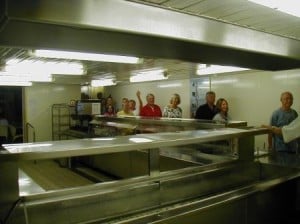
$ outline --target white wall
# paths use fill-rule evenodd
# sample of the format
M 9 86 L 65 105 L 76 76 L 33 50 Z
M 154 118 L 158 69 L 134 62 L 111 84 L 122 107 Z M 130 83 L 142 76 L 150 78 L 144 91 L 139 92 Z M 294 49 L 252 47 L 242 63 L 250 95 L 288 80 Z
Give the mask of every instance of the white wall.
M 163 111 L 164 106 L 168 105 L 171 97 L 173 93 L 178 93 L 181 97 L 181 103 L 179 106 L 184 109 L 183 112 L 183 118 L 190 118 L 190 94 L 189 90 L 190 80 L 186 79 L 187 80 L 169 81 L 151 82 L 137 83 L 125 85 L 119 85 L 105 88 L 105 95 L 106 97 L 111 94 L 113 98 L 116 102 L 116 107 L 121 109 L 121 100 L 124 96 L 130 99 L 134 99 L 138 104 L 136 93 L 139 89 L 141 92 L 141 97 L 145 105 L 146 103 L 146 95 L 149 93 L 153 93 L 155 97 L 155 103 L 160 106 L 162 111 Z
M 211 89 L 216 92 L 217 98 L 222 97 L 226 98 L 229 103 L 231 117 L 235 120 L 242 120 L 247 121 L 249 126 L 261 126 L 261 124 L 268 124 L 271 115 L 274 110 L 280 107 L 280 94 L 284 91 L 291 91 L 294 96 L 294 103 L 293 108 L 300 114 L 300 70 L 286 70 L 288 71 L 268 72 L 256 71 L 226 75 L 217 75 L 211 76 Z M 51 106 L 56 103 L 67 103 L 72 99 L 80 99 L 80 85 L 74 85 L 36 84 L 30 87 L 26 87 L 24 92 L 25 102 L 24 100 L 25 110 L 25 121 L 30 123 L 36 128 L 36 141 L 42 141 L 51 140 Z M 143 102 L 146 102 L 145 96 L 149 93 L 153 93 L 156 98 L 156 103 L 162 108 L 168 104 L 172 94 L 177 92 L 181 97 L 181 106 L 183 110 L 183 118 L 190 118 L 190 79 L 175 81 L 165 81 L 140 83 L 107 87 L 104 90 L 104 96 L 111 94 L 117 103 L 117 107 L 121 108 L 121 98 L 126 97 L 137 100 L 136 95 L 137 90 L 141 90 Z M 263 148 L 267 140 L 266 136 L 257 137 L 256 147 Z
M 286 70 L 288 71 L 266 72 L 254 72 L 222 76 L 211 76 L 212 88 L 216 93 L 217 97 L 223 97 L 227 99 L 229 104 L 230 109 L 229 113 L 234 120 L 243 120 L 247 121 L 249 126 L 261 126 L 261 124 L 268 124 L 273 111 L 281 106 L 280 97 L 281 93 L 285 91 L 289 91 L 293 93 L 294 97 L 294 101 L 293 108 L 297 111 L 300 117 L 300 70 Z M 256 139 L 256 147 L 261 148 L 267 147 L 267 136 L 261 136 Z
M 229 113 L 234 120 L 240 120 L 247 121 L 249 126 L 260 126 L 263 124 L 268 124 L 271 115 L 274 110 L 280 107 L 280 94 L 285 91 L 289 91 L 293 93 L 294 97 L 294 103 L 293 108 L 300 114 L 300 70 L 288 70 L 286 71 L 269 72 L 263 71 L 254 71 L 239 73 L 228 75 L 215 75 L 211 76 L 211 89 L 216 92 L 216 98 L 222 97 L 227 99 L 229 104 L 230 109 Z M 142 83 L 105 88 L 105 96 L 111 94 L 120 108 L 122 96 L 136 99 L 135 93 L 139 89 L 142 93 L 142 98 L 145 103 L 145 95 L 151 91 L 156 97 L 156 102 L 162 108 L 168 103 L 172 93 L 177 93 L 181 95 L 181 106 L 183 110 L 183 117 L 190 118 L 190 80 L 182 80 L 180 81 L 166 81 Z M 267 142 L 267 136 L 265 135 L 256 138 L 256 147 L 262 149 Z M 177 84 L 182 84 L 176 87 L 162 88 L 158 86 L 165 84 Z
M 35 84 L 30 87 L 26 87 L 24 91 L 24 101 L 25 123 L 28 122 L 34 126 L 36 134 L 36 141 L 48 141 L 52 139 L 52 129 L 51 108 L 53 104 L 62 103 L 69 103 L 71 99 L 80 99 L 80 85 L 66 85 L 44 84 Z

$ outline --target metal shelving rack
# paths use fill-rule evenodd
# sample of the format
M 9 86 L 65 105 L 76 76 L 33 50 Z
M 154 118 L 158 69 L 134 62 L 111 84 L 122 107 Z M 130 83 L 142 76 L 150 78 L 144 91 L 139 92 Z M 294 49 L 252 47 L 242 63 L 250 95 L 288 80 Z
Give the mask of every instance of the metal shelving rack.
M 53 104 L 52 107 L 52 140 L 62 140 L 62 137 L 65 135 L 61 135 L 62 132 L 69 129 L 70 127 L 70 109 L 68 105 L 66 104 Z

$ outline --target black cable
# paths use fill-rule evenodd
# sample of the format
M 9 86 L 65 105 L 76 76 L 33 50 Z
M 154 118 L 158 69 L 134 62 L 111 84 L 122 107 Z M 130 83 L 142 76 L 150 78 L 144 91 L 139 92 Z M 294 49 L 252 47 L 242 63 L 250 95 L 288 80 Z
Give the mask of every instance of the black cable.
M 20 202 L 21 202 L 22 198 L 20 198 L 15 201 L 10 209 L 3 220 L 1 220 L 1 224 L 7 224 L 7 223 L 13 212 Z

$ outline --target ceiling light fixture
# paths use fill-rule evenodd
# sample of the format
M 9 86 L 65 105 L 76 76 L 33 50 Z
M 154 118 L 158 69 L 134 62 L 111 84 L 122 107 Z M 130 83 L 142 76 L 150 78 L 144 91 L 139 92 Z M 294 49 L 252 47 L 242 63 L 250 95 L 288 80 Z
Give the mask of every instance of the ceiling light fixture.
M 2 75 L 2 73 L 0 73 L 0 86 L 31 86 L 32 84 L 32 82 L 28 81 L 30 80 L 19 78 L 21 77 L 16 77 L 12 76 Z
M 212 74 L 227 73 L 239 71 L 242 71 L 249 70 L 248 68 L 244 68 L 229 66 L 212 65 L 200 64 L 199 63 L 196 73 L 198 75 L 207 75 Z
M 32 82 L 23 82 L 19 81 L 13 82 L 0 81 L 0 86 L 32 86 Z
M 114 63 L 125 63 L 134 64 L 141 63 L 141 61 L 139 58 L 130 56 L 113 55 L 101 54 L 91 53 L 75 52 L 67 51 L 47 50 L 34 50 L 36 51 L 32 51 L 32 54 L 37 57 L 53 58 L 66 59 L 82 60 L 93 61 L 116 62 Z
M 93 87 L 108 86 L 116 85 L 116 82 L 112 79 L 99 79 L 97 80 L 92 80 L 91 82 L 91 86 Z
M 50 74 L 44 75 L 39 75 L 27 73 L 18 73 L 4 72 L 0 72 L 0 81 L 5 82 L 52 82 L 52 77 Z
M 130 82 L 143 82 L 150 81 L 163 80 L 168 79 L 168 77 L 165 70 L 163 69 L 154 69 L 150 70 L 144 70 L 136 71 L 132 72 L 132 74 L 130 78 Z
M 51 61 L 33 60 L 27 60 L 11 59 L 6 62 L 5 71 L 9 72 L 22 74 L 23 73 L 35 74 L 39 75 L 46 74 L 51 74 L 72 75 L 82 75 L 86 73 L 82 64 L 77 62 L 55 62 Z
M 276 10 L 298 17 L 300 17 L 300 2 L 295 0 L 256 0 L 247 0 L 250 1 Z
M 170 83 L 168 84 L 160 84 L 159 83 L 158 88 L 177 88 L 182 86 L 182 83 Z

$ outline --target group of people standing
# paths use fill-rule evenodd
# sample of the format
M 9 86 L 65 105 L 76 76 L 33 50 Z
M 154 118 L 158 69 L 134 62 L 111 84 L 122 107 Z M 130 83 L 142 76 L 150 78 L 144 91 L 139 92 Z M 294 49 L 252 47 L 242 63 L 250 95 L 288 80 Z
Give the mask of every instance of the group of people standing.
M 299 143 L 297 137 L 299 137 L 300 133 L 295 136 L 294 132 L 289 132 L 292 134 L 286 134 L 291 128 L 287 127 L 290 123 L 296 123 L 297 128 L 299 125 L 300 119 L 296 119 L 298 116 L 297 112 L 290 107 L 293 105 L 293 95 L 289 92 L 283 92 L 280 97 L 281 107 L 275 110 L 272 114 L 269 125 L 262 125 L 270 130 L 271 132 L 268 137 L 268 148 L 276 151 L 293 152 L 297 151 Z M 147 102 L 144 106 L 141 97 L 141 92 L 137 91 L 136 95 L 138 100 L 138 107 L 136 104 L 136 100 L 125 98 L 122 99 L 122 109 L 117 112 L 114 109 L 112 97 L 107 98 L 104 115 L 111 116 L 131 116 L 154 117 L 182 118 L 182 110 L 179 106 L 181 100 L 179 94 L 173 94 L 168 105 L 165 106 L 162 112 L 160 107 L 155 102 L 155 98 L 154 94 L 150 93 L 146 95 L 146 100 Z M 223 98 L 219 98 L 215 104 L 216 94 L 212 91 L 208 91 L 205 96 L 206 102 L 198 107 L 194 119 L 212 120 L 218 122 L 227 124 L 231 119 L 231 118 L 228 112 L 229 108 L 227 100 Z M 294 136 L 292 139 L 285 140 L 285 136 L 290 136 Z M 295 124 L 294 124 L 293 128 L 295 128 Z M 294 120 L 298 121 L 293 122 Z
M 113 100 L 111 96 L 108 97 L 106 101 L 104 115 L 109 116 L 131 116 L 154 117 L 182 118 L 182 109 L 178 106 L 181 102 L 180 95 L 176 93 L 172 95 L 168 105 L 165 106 L 162 111 L 160 107 L 155 102 L 155 98 L 154 94 L 150 93 L 146 94 L 146 103 L 144 106 L 141 96 L 141 92 L 137 90 L 136 94 L 138 101 L 138 107 L 135 100 L 126 98 L 127 97 L 122 98 L 122 109 L 116 112 L 113 105 Z M 206 93 L 206 104 L 200 105 L 197 110 L 195 119 L 213 120 L 226 123 L 231 119 L 228 113 L 228 102 L 223 98 L 218 99 L 215 106 L 215 99 L 216 95 L 214 91 L 210 91 Z
M 168 105 L 164 107 L 162 112 L 161 109 L 155 102 L 155 98 L 154 94 L 150 93 L 147 94 L 146 99 L 147 102 L 144 106 L 141 96 L 141 92 L 137 91 L 136 95 L 138 100 L 138 108 L 135 100 L 126 98 L 126 97 L 122 98 L 122 109 L 116 112 L 113 105 L 113 101 L 111 95 L 106 101 L 104 115 L 109 116 L 131 116 L 154 117 L 161 117 L 178 118 L 182 118 L 182 109 L 178 106 L 181 102 L 179 94 L 173 94 Z
M 296 153 L 300 145 L 299 136 L 300 138 L 300 118 L 298 118 L 298 113 L 292 108 L 293 102 L 293 96 L 291 92 L 286 91 L 281 94 L 280 99 L 281 103 L 281 107 L 277 109 L 273 112 L 271 116 L 269 125 L 261 125 L 267 128 L 271 131 L 268 137 L 268 149 L 274 151 L 281 152 Z M 195 117 L 197 119 L 213 120 L 219 122 L 228 123 L 231 119 L 228 113 L 229 108 L 228 103 L 225 98 L 219 98 L 215 105 L 215 99 L 216 95 L 214 91 L 210 91 L 206 93 L 206 103 L 199 106 L 196 112 Z

